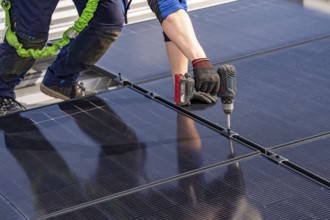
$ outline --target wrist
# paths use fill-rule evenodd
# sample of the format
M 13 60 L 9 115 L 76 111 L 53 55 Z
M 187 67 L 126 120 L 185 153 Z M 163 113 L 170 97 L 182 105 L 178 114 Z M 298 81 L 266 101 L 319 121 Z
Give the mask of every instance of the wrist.
M 198 58 L 200 59 L 196 59 L 191 62 L 194 69 L 205 68 L 213 68 L 213 66 L 211 62 L 210 62 L 208 58 Z

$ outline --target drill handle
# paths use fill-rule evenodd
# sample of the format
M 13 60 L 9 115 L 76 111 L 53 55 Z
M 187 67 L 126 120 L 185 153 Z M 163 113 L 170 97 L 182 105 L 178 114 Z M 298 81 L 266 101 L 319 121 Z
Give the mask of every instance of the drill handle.
M 228 104 L 233 103 L 235 98 L 236 88 L 236 71 L 235 66 L 226 64 L 227 65 L 221 65 L 218 69 L 218 73 L 220 77 L 220 88 L 217 94 L 218 97 L 220 97 L 223 103 Z

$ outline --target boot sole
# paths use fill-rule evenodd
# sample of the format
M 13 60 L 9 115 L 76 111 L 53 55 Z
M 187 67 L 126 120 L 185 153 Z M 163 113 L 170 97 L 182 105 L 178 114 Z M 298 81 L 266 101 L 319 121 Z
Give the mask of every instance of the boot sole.
M 56 98 L 64 100 L 69 100 L 70 98 L 66 96 L 51 89 L 46 86 L 42 83 L 40 85 L 40 91 L 45 94 L 54 98 Z

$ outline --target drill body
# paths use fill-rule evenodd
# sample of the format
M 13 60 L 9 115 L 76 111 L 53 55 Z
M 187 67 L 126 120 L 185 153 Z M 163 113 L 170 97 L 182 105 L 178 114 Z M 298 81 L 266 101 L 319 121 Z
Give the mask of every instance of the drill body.
M 175 101 L 177 105 L 182 106 L 190 105 L 190 100 L 192 99 L 194 88 L 194 79 L 192 78 L 187 74 L 175 74 Z
M 218 69 L 218 73 L 220 77 L 220 88 L 217 94 L 217 96 L 221 98 L 222 106 L 222 108 L 224 112 L 227 116 L 227 123 L 228 133 L 230 130 L 230 115 L 233 111 L 234 107 L 234 102 L 236 91 L 236 70 L 234 66 L 226 64 L 227 65 L 221 65 Z

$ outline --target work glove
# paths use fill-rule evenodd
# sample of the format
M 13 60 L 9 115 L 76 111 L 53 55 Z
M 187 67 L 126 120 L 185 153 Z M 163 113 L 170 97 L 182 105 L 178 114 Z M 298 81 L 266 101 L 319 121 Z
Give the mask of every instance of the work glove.
M 214 96 L 218 92 L 220 85 L 220 78 L 217 72 L 207 58 L 200 58 L 202 59 L 197 59 L 193 61 L 192 60 L 194 78 L 195 80 L 195 88 L 197 92 L 202 92 L 209 93 Z
M 208 104 L 212 104 L 217 102 L 217 97 L 215 96 L 213 96 L 209 93 L 202 92 L 198 92 L 194 91 L 193 94 L 193 95 L 190 101 L 191 103 L 196 102 Z

